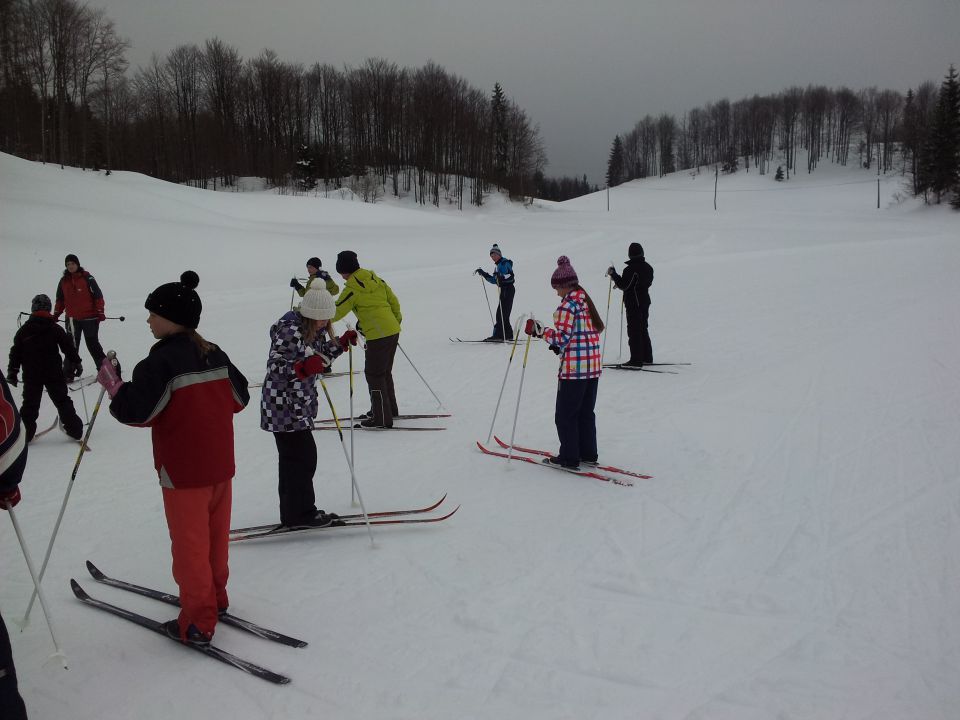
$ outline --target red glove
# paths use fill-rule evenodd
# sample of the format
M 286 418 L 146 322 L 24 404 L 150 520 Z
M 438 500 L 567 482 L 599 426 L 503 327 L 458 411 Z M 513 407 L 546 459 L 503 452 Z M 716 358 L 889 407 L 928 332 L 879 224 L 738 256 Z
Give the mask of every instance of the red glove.
M 97 380 L 100 385 L 104 387 L 112 400 L 124 383 L 120 378 L 115 367 L 109 358 L 104 358 L 97 375 Z
M 97 317 L 98 322 L 103 322 L 106 320 L 105 313 L 103 312 L 98 312 Z
M 0 506 L 5 510 L 16 506 L 20 502 L 21 498 L 19 487 L 15 487 L 14 489 L 0 494 Z
M 294 363 L 294 371 L 298 379 L 303 380 L 315 375 L 322 373 L 327 364 L 322 356 L 318 355 L 314 355 L 302 360 Z
M 358 341 L 358 336 L 355 330 L 346 330 L 338 339 L 338 343 L 345 353 L 348 349 L 348 345 L 356 346 Z
M 543 336 L 543 325 L 539 322 L 531 318 L 526 320 L 524 331 L 527 335 L 531 335 L 539 338 Z

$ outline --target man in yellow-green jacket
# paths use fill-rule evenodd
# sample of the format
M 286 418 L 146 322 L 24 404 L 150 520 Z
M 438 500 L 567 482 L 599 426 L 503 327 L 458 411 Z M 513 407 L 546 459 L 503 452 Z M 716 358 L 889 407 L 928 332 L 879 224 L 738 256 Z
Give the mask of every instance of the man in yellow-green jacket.
M 357 330 L 366 338 L 366 356 L 364 372 L 371 398 L 371 410 L 362 417 L 361 426 L 373 428 L 389 428 L 393 426 L 393 418 L 399 414 L 392 375 L 393 362 L 398 347 L 402 314 L 398 300 L 388 284 L 372 271 L 360 268 L 356 252 L 343 250 L 337 255 L 336 270 L 345 280 L 345 287 L 336 300 L 336 312 L 333 318 L 334 322 L 343 318 L 351 310 L 357 317 Z

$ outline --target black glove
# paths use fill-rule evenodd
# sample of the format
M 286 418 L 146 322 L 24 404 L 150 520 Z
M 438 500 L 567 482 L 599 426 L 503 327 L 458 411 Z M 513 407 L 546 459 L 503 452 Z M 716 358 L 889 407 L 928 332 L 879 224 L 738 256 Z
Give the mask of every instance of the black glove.
M 302 284 L 295 277 L 290 280 L 290 287 L 298 290 L 303 288 Z
M 73 370 L 74 378 L 78 378 L 81 377 L 83 370 L 82 366 L 82 362 L 78 362 L 73 366 Z
M 322 269 L 319 269 L 316 274 L 321 280 L 327 281 L 331 279 L 329 273 Z
M 480 268 L 478 267 L 474 272 L 474 274 L 479 274 L 477 275 L 485 276 L 485 275 L 484 271 Z
M 6 377 L 8 383 L 12 386 L 16 387 L 18 384 L 17 372 L 9 371 Z
M 559 347 L 555 345 L 549 345 L 549 349 L 555 354 L 559 356 L 561 355 L 561 351 Z
M 611 266 L 606 270 L 606 275 L 611 277 L 614 275 L 615 271 L 615 267 Z

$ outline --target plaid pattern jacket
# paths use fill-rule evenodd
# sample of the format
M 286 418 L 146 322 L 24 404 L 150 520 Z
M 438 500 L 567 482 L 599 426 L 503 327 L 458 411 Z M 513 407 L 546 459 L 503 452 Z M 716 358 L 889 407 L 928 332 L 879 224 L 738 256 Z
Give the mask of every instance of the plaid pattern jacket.
M 301 381 L 295 374 L 294 364 L 307 357 L 307 347 L 332 360 L 343 352 L 338 342 L 325 340 L 325 335 L 318 334 L 312 344 L 305 344 L 300 330 L 299 313 L 291 310 L 270 328 L 271 343 L 267 363 L 267 374 L 263 382 L 261 398 L 261 429 L 271 432 L 287 432 L 312 429 L 314 420 L 318 412 L 318 393 L 315 376 Z
M 543 338 L 551 347 L 556 349 L 561 358 L 558 376 L 559 380 L 583 380 L 601 377 L 601 348 L 599 332 L 594 328 L 587 305 L 584 290 L 572 290 L 565 296 L 554 314 L 554 327 L 545 328 Z

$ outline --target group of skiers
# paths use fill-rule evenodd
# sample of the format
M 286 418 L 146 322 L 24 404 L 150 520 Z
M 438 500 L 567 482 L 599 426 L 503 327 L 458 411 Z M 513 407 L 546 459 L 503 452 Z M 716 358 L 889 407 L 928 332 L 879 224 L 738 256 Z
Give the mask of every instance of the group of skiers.
M 107 357 L 98 340 L 98 324 L 105 320 L 103 294 L 74 254 L 66 256 L 55 308 L 45 294 L 34 297 L 29 320 L 16 332 L 6 379 L 14 386 L 23 368 L 23 401 L 19 417 L 5 382 L 0 407 L 0 508 L 13 507 L 20 499 L 18 484 L 26 459 L 26 445 L 35 435 L 41 393 L 45 387 L 57 409 L 64 432 L 78 440 L 84 428 L 67 393 L 67 380 L 81 376 L 78 342 L 82 334 L 98 371 L 97 380 L 110 398 L 109 412 L 124 425 L 151 428 L 154 460 L 171 541 L 174 577 L 180 591 L 181 613 L 164 627 L 169 635 L 185 643 L 209 645 L 219 616 L 228 607 L 227 580 L 232 478 L 235 474 L 233 416 L 249 403 L 248 382 L 223 350 L 197 332 L 202 311 L 197 273 L 186 270 L 177 281 L 159 286 L 146 297 L 147 322 L 156 342 L 124 381 L 116 357 Z M 278 489 L 281 526 L 318 528 L 337 521 L 336 515 L 317 508 L 313 480 L 317 465 L 317 449 L 312 432 L 319 405 L 316 376 L 329 372 L 333 361 L 358 343 L 358 333 L 366 339 L 365 369 L 371 406 L 359 419 L 363 428 L 390 428 L 399 413 L 392 375 L 402 319 L 399 302 L 389 285 L 372 270 L 361 268 L 356 252 L 345 250 L 337 255 L 335 270 L 345 280 L 342 291 L 315 256 L 307 260 L 308 281 L 290 280 L 301 301 L 272 325 L 260 406 L 261 428 L 273 434 L 278 452 Z M 523 327 L 526 334 L 544 340 L 560 358 L 555 419 L 561 450 L 545 462 L 567 468 L 598 462 L 594 408 L 601 369 L 600 335 L 604 322 L 567 256 L 561 256 L 549 282 L 561 299 L 549 327 L 529 318 Z M 607 269 L 612 282 L 624 292 L 632 366 L 653 362 L 647 326 L 653 273 L 638 243 L 632 243 L 624 274 Z M 497 317 L 490 340 L 513 340 L 511 319 L 515 280 L 512 263 L 494 243 L 489 252 L 495 272 L 475 271 L 499 289 Z M 3 672 L 10 653 L 5 633 L 0 640 L 0 694 L 17 687 L 13 671 Z M 353 312 L 357 326 L 335 337 L 332 324 Z M 73 343 L 56 322 L 64 310 L 72 327 Z

